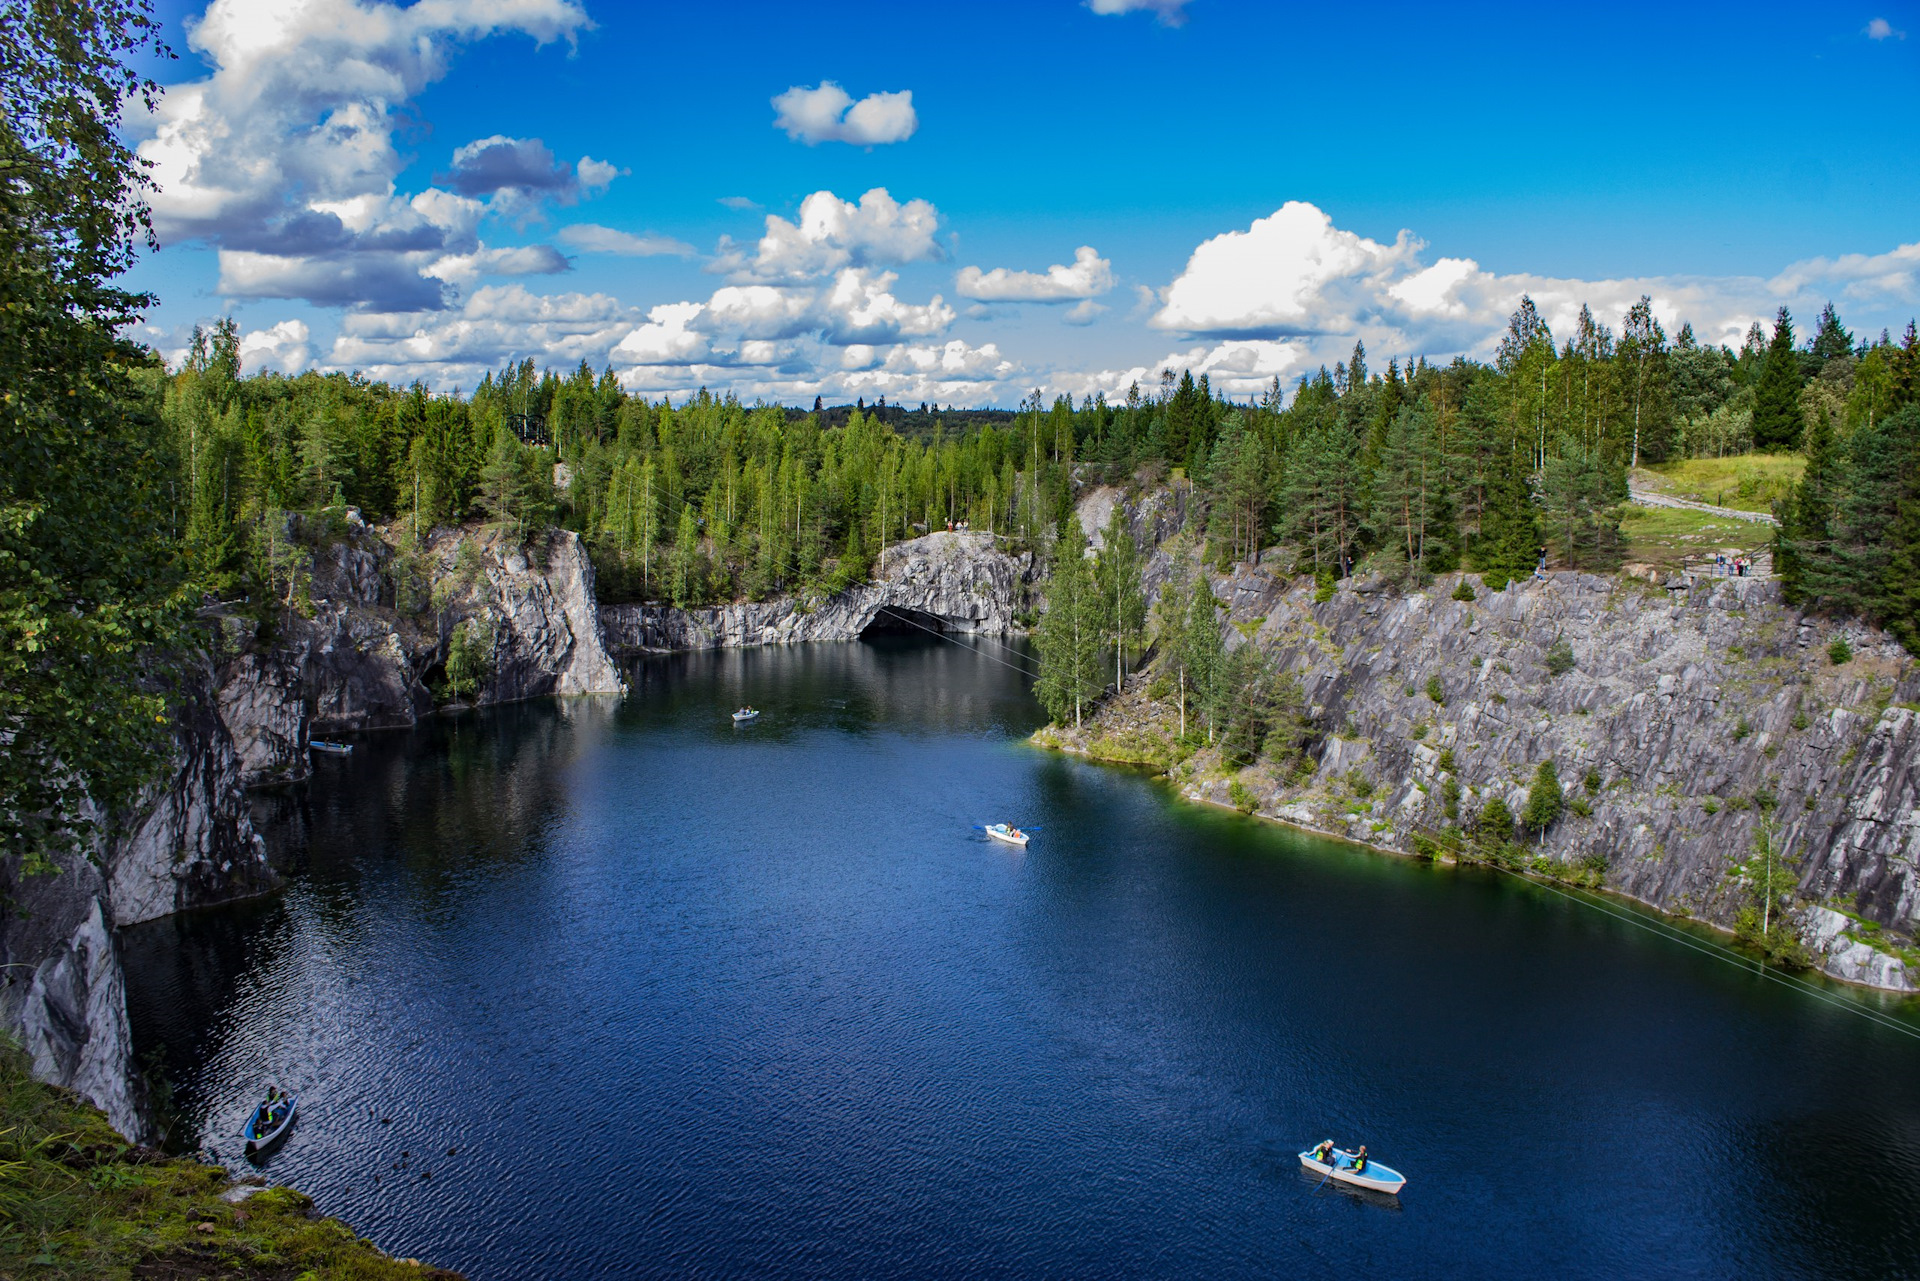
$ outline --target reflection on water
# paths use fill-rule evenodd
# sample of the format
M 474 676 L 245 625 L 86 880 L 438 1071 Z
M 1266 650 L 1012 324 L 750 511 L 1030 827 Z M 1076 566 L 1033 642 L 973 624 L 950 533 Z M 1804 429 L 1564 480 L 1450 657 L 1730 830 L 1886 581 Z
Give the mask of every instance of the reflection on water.
M 300 1129 L 265 1166 L 397 1253 L 430 1257 L 480 1277 L 1262 1275 L 1326 1265 L 1419 1275 L 1493 1272 L 1517 1261 L 1557 1275 L 1896 1275 L 1920 1257 L 1920 1043 L 1513 881 L 1428 868 L 1178 804 L 1142 777 L 1032 751 L 1019 741 L 1038 721 L 1012 651 L 888 638 L 876 642 L 680 656 L 641 663 L 628 698 L 499 709 L 363 741 L 351 758 L 320 760 L 310 787 L 260 798 L 262 824 L 292 879 L 281 897 L 127 930 L 136 1039 L 164 1045 L 189 1128 L 224 1155 L 267 1079 L 302 1094 Z M 1325 1136 L 1365 1143 L 1412 1180 L 1397 1200 L 1304 1179 L 1294 1153 Z M 1043 828 L 1025 851 L 985 841 L 970 825 L 1000 818 Z M 736 730 L 726 713 L 749 701 L 766 715 Z M 1837 1162 L 1878 1177 L 1835 1179 Z

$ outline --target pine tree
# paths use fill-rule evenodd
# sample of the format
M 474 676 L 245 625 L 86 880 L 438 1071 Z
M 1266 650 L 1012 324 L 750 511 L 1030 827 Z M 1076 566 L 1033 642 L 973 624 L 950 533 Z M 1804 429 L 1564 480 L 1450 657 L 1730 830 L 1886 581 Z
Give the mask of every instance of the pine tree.
M 1541 473 L 1540 498 L 1544 523 L 1552 542 L 1558 544 L 1563 562 L 1574 568 L 1611 570 L 1618 567 L 1622 545 L 1617 504 L 1623 486 L 1598 445 L 1589 447 L 1563 432 Z
M 1480 533 L 1470 543 L 1469 554 L 1474 568 L 1482 573 L 1489 587 L 1502 588 L 1510 578 L 1528 573 L 1534 567 L 1542 543 L 1537 515 L 1531 501 L 1520 457 L 1511 453 L 1494 461 L 1488 471 L 1486 504 L 1481 517 Z
M 1843 326 L 1832 301 L 1828 301 L 1823 309 L 1816 326 L 1816 332 L 1809 351 L 1816 370 L 1832 359 L 1850 357 L 1853 353 L 1853 337 Z
M 1527 802 L 1522 817 L 1523 824 L 1537 833 L 1544 833 L 1560 815 L 1564 806 L 1564 799 L 1554 763 L 1548 759 L 1538 766 L 1530 788 Z
M 1803 382 L 1798 355 L 1794 348 L 1791 320 L 1787 308 L 1781 307 L 1756 387 L 1753 423 L 1753 440 L 1756 448 L 1771 453 L 1799 448 L 1805 425 L 1799 395 Z
M 1643 456 L 1657 463 L 1667 456 L 1671 425 L 1671 405 L 1667 393 L 1667 350 L 1664 332 L 1652 311 L 1650 296 L 1643 295 L 1628 311 L 1615 357 L 1624 368 L 1624 383 L 1631 420 L 1632 443 L 1628 468 L 1638 468 Z
M 1219 693 L 1224 655 L 1224 647 L 1218 615 L 1219 605 L 1203 572 L 1196 579 L 1187 602 L 1187 614 L 1179 641 L 1181 666 L 1194 693 L 1196 702 L 1206 721 L 1209 744 L 1213 741 L 1220 708 Z
M 670 560 L 672 603 L 677 607 L 684 607 L 696 603 L 701 591 L 700 576 L 699 530 L 691 505 L 681 508 L 675 540 Z
M 1077 520 L 1069 521 L 1055 545 L 1053 569 L 1045 592 L 1046 609 L 1034 634 L 1041 670 L 1033 691 L 1055 722 L 1064 724 L 1070 714 L 1076 727 L 1081 725 L 1085 708 L 1101 691 L 1105 669 L 1101 630 L 1100 596 L 1085 554 L 1086 542 Z
M 1116 691 L 1124 688 L 1126 655 L 1138 649 L 1146 618 L 1146 604 L 1141 578 L 1141 556 L 1127 520 L 1124 505 L 1116 501 L 1102 537 L 1102 547 L 1095 564 L 1094 585 L 1099 601 L 1103 632 L 1112 645 Z
M 1796 603 L 1829 597 L 1833 591 L 1832 526 L 1839 461 L 1830 415 L 1822 413 L 1807 433 L 1807 467 L 1778 512 L 1779 525 L 1775 538 L 1774 564 L 1787 600 Z

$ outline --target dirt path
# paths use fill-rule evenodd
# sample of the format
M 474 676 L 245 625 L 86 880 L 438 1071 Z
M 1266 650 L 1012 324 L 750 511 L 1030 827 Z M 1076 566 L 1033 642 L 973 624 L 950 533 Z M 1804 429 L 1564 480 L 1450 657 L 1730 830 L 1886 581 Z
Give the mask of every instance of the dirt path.
M 1629 500 L 1639 505 L 1691 510 L 1720 517 L 1770 525 L 1778 525 L 1772 514 L 1721 507 L 1659 493 L 1641 488 L 1629 482 Z

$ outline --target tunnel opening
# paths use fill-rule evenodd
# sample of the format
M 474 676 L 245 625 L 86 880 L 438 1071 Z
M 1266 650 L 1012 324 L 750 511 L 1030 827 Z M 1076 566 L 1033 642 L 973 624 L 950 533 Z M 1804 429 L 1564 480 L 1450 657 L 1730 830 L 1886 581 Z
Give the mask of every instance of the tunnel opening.
M 940 616 L 913 609 L 893 606 L 882 606 L 859 634 L 862 639 L 879 636 L 896 635 L 909 635 L 923 637 L 943 634 L 950 629 Z

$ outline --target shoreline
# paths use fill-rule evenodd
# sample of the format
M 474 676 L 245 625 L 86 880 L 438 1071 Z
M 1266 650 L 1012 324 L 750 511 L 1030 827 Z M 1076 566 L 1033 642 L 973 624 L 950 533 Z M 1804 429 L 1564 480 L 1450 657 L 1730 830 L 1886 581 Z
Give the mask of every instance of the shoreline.
M 1763 957 L 1732 953 L 1733 930 L 1697 916 L 1677 914 L 1627 892 L 1603 885 L 1597 887 L 1565 883 L 1527 868 L 1514 868 L 1491 862 L 1453 857 L 1430 857 L 1255 810 L 1249 811 L 1204 795 L 1193 795 L 1166 770 L 1147 762 L 1106 757 L 1056 741 L 1043 741 L 1055 728 L 1046 725 L 1025 740 L 1041 750 L 1059 753 L 1104 766 L 1149 771 L 1150 779 L 1165 784 L 1177 801 L 1222 811 L 1394 859 L 1456 868 L 1482 867 L 1494 872 L 1503 872 L 1534 885 L 1570 896 L 1576 890 L 1611 899 L 1644 910 L 1655 922 L 1676 929 L 1691 925 L 1710 932 L 1725 951 L 1725 959 L 1755 963 L 1777 979 L 1806 981 L 1811 976 L 1837 985 L 1851 993 L 1874 993 L 1897 1004 L 1911 1004 L 1920 1009 L 1920 993 L 1899 991 L 1833 974 L 1815 964 L 1803 973 Z

